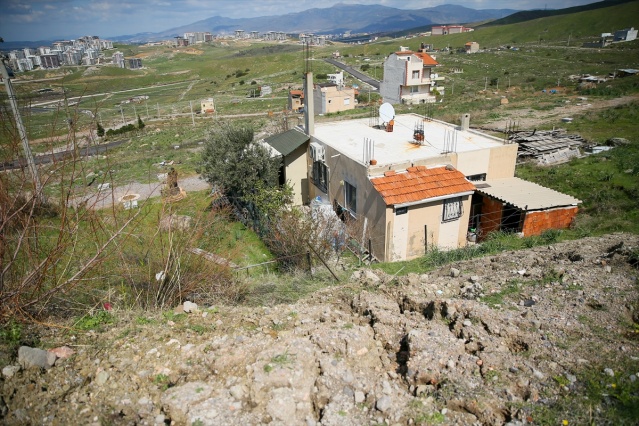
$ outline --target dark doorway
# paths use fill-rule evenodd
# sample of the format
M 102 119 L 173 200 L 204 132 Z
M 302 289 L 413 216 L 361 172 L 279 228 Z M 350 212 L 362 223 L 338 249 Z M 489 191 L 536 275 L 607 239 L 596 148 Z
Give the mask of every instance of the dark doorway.
M 521 225 L 521 216 L 522 212 L 517 208 L 509 204 L 505 204 L 503 208 L 502 213 L 501 230 L 507 232 L 520 232 L 522 228 Z

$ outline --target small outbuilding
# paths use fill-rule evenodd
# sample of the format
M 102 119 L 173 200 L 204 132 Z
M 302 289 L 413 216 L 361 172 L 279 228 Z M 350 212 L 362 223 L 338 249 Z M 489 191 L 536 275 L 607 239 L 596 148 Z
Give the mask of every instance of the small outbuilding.
M 294 205 L 302 205 L 308 198 L 308 182 L 307 159 L 306 153 L 308 149 L 309 136 L 296 129 L 292 129 L 283 133 L 277 134 L 264 139 L 270 150 L 272 157 L 279 157 L 283 160 L 280 172 L 280 184 L 288 183 L 292 186 L 294 194 Z
M 515 177 L 501 179 L 489 180 L 482 182 L 475 182 L 476 192 L 473 196 L 471 210 L 470 227 L 475 229 L 480 239 L 492 231 L 504 231 L 519 232 L 526 236 L 540 235 L 545 231 L 551 229 L 565 229 L 571 225 L 577 213 L 581 201 L 573 197 L 528 181 Z

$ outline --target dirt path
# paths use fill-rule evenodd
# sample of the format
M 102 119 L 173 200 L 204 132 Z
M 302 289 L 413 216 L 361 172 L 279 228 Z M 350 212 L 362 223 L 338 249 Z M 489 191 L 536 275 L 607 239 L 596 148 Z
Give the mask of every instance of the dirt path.
M 160 196 L 163 185 L 161 182 L 143 183 L 134 182 L 126 185 L 100 190 L 88 196 L 76 197 L 72 202 L 73 205 L 78 205 L 86 202 L 86 206 L 91 206 L 95 209 L 104 209 L 121 203 L 122 197 L 134 194 L 140 196 L 136 199 L 139 205 L 143 203 L 151 198 Z M 199 175 L 182 178 L 179 181 L 179 187 L 186 192 L 204 190 L 210 188 L 210 184 L 204 180 Z
M 550 120 L 559 120 L 565 117 L 570 117 L 590 111 L 594 111 L 601 110 L 631 103 L 639 100 L 639 93 L 618 98 L 603 100 L 592 100 L 586 97 L 584 101 L 576 97 L 562 106 L 549 110 L 537 110 L 530 108 L 520 108 L 504 109 L 501 117 L 483 126 L 484 129 L 499 131 L 503 131 L 513 121 L 518 123 L 518 127 L 523 130 L 528 129 L 533 129 L 546 123 Z

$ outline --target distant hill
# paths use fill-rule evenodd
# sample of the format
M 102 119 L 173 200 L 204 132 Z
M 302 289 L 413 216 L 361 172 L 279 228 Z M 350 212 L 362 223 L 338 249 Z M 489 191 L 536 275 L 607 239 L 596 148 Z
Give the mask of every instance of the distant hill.
M 350 5 L 338 4 L 329 8 L 316 8 L 297 13 L 293 13 L 279 16 L 267 16 L 254 18 L 234 19 L 216 16 L 182 26 L 155 33 L 136 34 L 110 38 L 116 41 L 140 42 L 167 39 L 189 32 L 200 31 L 208 31 L 214 34 L 231 34 L 238 29 L 263 32 L 272 31 L 280 31 L 288 33 L 308 32 L 318 34 L 338 33 L 348 31 L 352 33 L 372 33 L 404 30 L 420 26 L 438 24 L 461 23 L 503 18 L 518 11 L 511 9 L 495 9 L 477 10 L 455 5 L 445 5 L 415 10 L 405 10 L 377 5 Z
M 514 24 L 547 17 L 563 15 L 600 9 L 609 7 L 621 4 L 633 2 L 638 0 L 606 0 L 585 5 L 555 10 L 539 10 L 521 11 L 500 19 L 496 19 L 480 26 L 481 27 Z

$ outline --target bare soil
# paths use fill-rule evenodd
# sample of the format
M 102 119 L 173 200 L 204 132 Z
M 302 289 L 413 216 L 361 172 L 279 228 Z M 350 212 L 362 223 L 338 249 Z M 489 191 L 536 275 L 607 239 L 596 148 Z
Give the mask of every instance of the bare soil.
M 132 312 L 111 301 L 114 322 L 94 331 L 78 331 L 76 325 L 39 327 L 40 348 L 68 346 L 76 352 L 69 359 L 58 359 L 52 369 L 21 368 L 11 376 L 6 368 L 0 381 L 0 422 L 12 425 L 37 424 L 190 424 L 207 425 L 238 424 L 303 425 L 422 424 L 471 425 L 574 424 L 608 424 L 614 410 L 620 409 L 622 384 L 636 383 L 639 370 L 638 308 L 639 290 L 636 266 L 639 235 L 616 234 L 545 246 L 457 263 L 426 273 L 395 277 L 373 270 L 352 270 L 350 282 L 326 289 L 296 304 L 255 307 L 243 306 L 201 306 L 193 313 Z M 600 383 L 606 396 L 589 399 L 590 409 L 577 404 L 564 409 L 562 403 L 583 396 L 590 385 L 587 376 Z M 9 367 L 18 363 L 7 347 L 2 357 Z
M 520 130 L 532 130 L 547 123 L 552 120 L 558 121 L 564 118 L 571 118 L 578 114 L 582 114 L 588 111 L 597 111 L 631 103 L 639 100 L 639 94 L 634 94 L 613 99 L 599 100 L 588 99 L 582 100 L 575 96 L 571 98 L 569 103 L 565 103 L 561 106 L 550 110 L 538 110 L 528 107 L 510 107 L 507 105 L 501 106 L 499 110 L 502 116 L 498 119 L 492 121 L 481 127 L 488 130 L 502 131 L 507 127 L 509 123 L 517 122 Z M 553 95 L 548 94 L 542 95 L 550 100 Z

